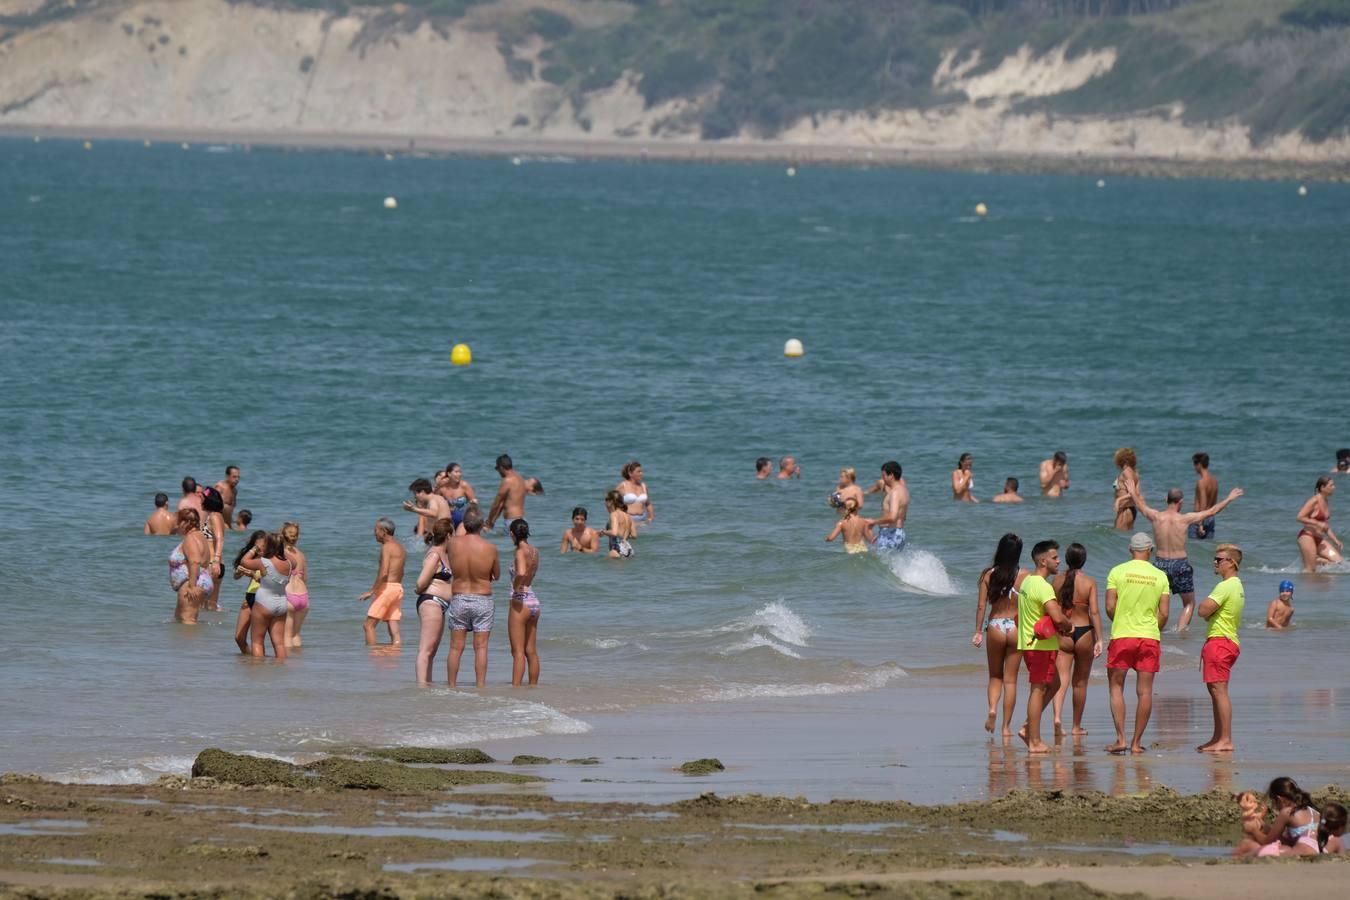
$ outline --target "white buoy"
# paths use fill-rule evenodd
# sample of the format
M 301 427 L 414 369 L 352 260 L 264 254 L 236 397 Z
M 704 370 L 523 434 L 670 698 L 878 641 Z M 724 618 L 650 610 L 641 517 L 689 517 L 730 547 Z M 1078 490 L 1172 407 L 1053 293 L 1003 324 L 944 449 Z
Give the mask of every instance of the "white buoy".
M 798 339 L 794 338 L 786 341 L 784 348 L 784 356 L 790 358 L 798 358 L 804 356 L 804 350 L 802 342 Z
M 514 166 L 518 166 L 522 165 L 522 159 L 518 156 L 513 156 L 510 163 Z
M 1298 194 L 1300 197 L 1304 197 L 1308 196 L 1308 191 L 1307 186 L 1301 185 L 1298 189 Z
M 386 152 L 384 155 L 384 159 L 387 161 L 391 161 L 395 158 L 393 154 Z
M 988 209 L 985 203 L 979 201 L 974 209 L 976 215 L 982 217 L 987 215 Z
M 1104 188 L 1106 184 L 1105 180 L 1099 179 L 1096 183 L 1096 185 L 1099 189 Z
M 33 138 L 33 142 L 36 143 L 40 143 L 41 141 L 41 137 L 36 135 Z
M 785 173 L 787 177 L 794 177 L 797 173 L 795 167 L 788 166 Z
M 152 144 L 150 140 L 147 139 L 143 141 L 143 143 L 144 147 L 149 148 L 153 145 Z
M 181 142 L 181 149 L 185 151 L 190 149 L 190 144 L 186 142 Z
M 398 203 L 395 197 L 389 196 L 384 199 L 383 204 L 384 208 L 392 210 L 398 208 Z

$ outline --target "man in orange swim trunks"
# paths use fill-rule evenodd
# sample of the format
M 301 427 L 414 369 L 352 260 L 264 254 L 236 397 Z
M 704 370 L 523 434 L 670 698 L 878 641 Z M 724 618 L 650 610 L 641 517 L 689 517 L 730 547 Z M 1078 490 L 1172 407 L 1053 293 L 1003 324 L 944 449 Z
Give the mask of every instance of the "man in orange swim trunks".
M 394 538 L 396 524 L 391 520 L 382 516 L 375 524 L 374 535 L 381 548 L 379 568 L 372 589 L 364 593 L 357 600 L 361 602 L 371 601 L 363 627 L 367 646 L 376 644 L 376 627 L 382 620 L 387 624 L 392 645 L 401 645 L 399 623 L 404 589 L 402 583 L 407 550 Z

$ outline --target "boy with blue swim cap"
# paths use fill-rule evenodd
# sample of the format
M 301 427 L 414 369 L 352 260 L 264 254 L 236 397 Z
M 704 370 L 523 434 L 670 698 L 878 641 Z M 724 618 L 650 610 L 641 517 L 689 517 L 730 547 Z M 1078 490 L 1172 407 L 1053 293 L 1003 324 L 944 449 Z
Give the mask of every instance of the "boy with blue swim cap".
M 1291 623 L 1294 610 L 1292 599 L 1294 588 L 1293 582 L 1289 580 L 1283 580 L 1279 586 L 1279 593 L 1276 599 L 1272 601 L 1268 607 L 1265 627 L 1269 629 L 1282 630 L 1288 627 Z

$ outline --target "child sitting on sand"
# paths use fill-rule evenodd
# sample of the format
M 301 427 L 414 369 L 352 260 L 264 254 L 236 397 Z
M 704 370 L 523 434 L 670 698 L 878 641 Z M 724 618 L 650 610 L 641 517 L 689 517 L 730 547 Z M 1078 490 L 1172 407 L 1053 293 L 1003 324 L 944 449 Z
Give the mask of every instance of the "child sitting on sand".
M 1264 827 L 1264 819 L 1268 809 L 1261 803 L 1257 794 L 1251 790 L 1234 795 L 1242 814 L 1242 829 L 1244 836 L 1244 843 L 1248 840 L 1259 843 Z M 1235 857 L 1239 855 L 1242 845 L 1233 851 Z
M 876 538 L 869 522 L 858 515 L 858 502 L 852 496 L 843 502 L 844 515 L 836 524 L 825 540 L 832 543 L 842 532 L 844 539 L 844 546 L 847 554 L 859 554 L 867 552 L 867 543 L 875 542 Z
M 1269 603 L 1265 625 L 1267 629 L 1282 630 L 1290 625 L 1294 611 L 1292 600 L 1294 585 L 1291 580 L 1283 580 L 1279 586 L 1279 593 L 1276 599 Z
M 1321 824 L 1318 835 L 1318 843 L 1323 853 L 1341 853 L 1345 852 L 1344 842 L 1347 814 L 1345 807 L 1337 803 L 1327 803 L 1322 811 Z
M 1320 851 L 1318 839 L 1319 835 L 1320 816 L 1310 797 L 1290 777 L 1279 777 L 1271 782 L 1267 795 L 1277 812 L 1268 826 L 1248 829 L 1249 820 L 1244 809 L 1244 839 L 1232 853 L 1235 858 L 1318 855 Z M 1259 816 L 1253 824 L 1259 824 Z

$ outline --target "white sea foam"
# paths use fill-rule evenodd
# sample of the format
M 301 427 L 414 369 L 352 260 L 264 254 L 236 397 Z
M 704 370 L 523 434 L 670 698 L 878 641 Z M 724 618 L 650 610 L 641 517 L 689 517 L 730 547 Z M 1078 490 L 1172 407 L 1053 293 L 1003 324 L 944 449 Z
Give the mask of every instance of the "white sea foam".
M 944 564 L 935 554 L 922 550 L 905 550 L 898 553 L 883 554 L 884 559 L 897 579 L 907 586 L 922 592 L 937 595 L 956 595 L 960 590 L 948 574 Z
M 646 651 L 651 648 L 639 641 L 631 641 L 615 638 L 587 638 L 581 642 L 587 645 L 599 649 L 616 649 L 621 647 L 630 646 L 642 651 Z
M 743 633 L 749 631 L 767 631 L 769 636 L 778 641 L 804 648 L 813 631 L 809 624 L 785 603 L 780 600 L 768 603 L 750 615 L 711 628 L 672 633 L 672 637 L 701 637 L 723 634 Z
M 802 659 L 801 655 L 787 646 L 761 634 L 755 633 L 745 640 L 730 646 L 721 651 L 723 655 L 730 655 L 764 647 L 769 648 L 785 656 L 796 659 Z
M 843 682 L 761 684 L 728 683 L 700 692 L 696 697 L 706 701 L 726 701 L 755 698 L 822 696 L 865 692 L 878 689 L 908 674 L 900 667 L 892 664 L 864 671 Z
M 140 784 L 153 782 L 163 775 L 189 776 L 195 756 L 155 756 L 126 762 L 122 764 L 59 772 L 46 776 L 57 782 L 83 784 Z

